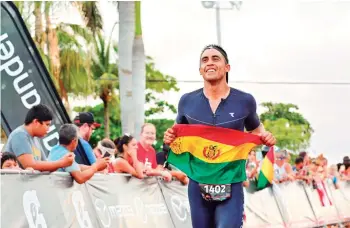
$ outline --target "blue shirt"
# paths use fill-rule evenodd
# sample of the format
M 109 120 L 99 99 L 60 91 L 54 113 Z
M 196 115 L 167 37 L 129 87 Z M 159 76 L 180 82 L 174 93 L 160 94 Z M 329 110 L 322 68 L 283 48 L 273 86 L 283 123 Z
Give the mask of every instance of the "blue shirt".
M 179 124 L 198 124 L 222 127 L 242 131 L 246 130 L 251 131 L 259 127 L 260 121 L 256 111 L 256 101 L 252 95 L 230 87 L 230 93 L 226 99 L 222 99 L 215 112 L 213 113 L 210 106 L 208 98 L 204 95 L 203 88 L 183 95 L 179 102 L 178 109 L 178 113 L 176 121 Z
M 79 140 L 89 161 L 91 165 L 95 163 L 96 161 L 96 157 L 90 144 L 85 140 L 83 138 L 79 138 Z
M 66 147 L 59 145 L 55 145 L 50 151 L 48 159 L 50 161 L 57 161 L 63 158 L 66 154 L 71 153 L 70 151 L 65 148 Z M 77 162 L 75 161 L 73 161 L 72 165 L 67 167 L 61 168 L 60 167 L 57 171 L 65 172 L 69 172 L 80 171 L 80 168 Z

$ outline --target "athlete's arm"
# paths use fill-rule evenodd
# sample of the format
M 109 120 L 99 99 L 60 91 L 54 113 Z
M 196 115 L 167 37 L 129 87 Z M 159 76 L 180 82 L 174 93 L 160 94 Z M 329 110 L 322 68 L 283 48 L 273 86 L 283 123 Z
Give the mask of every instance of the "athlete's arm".
M 185 103 L 185 98 L 187 94 L 184 94 L 180 99 L 178 106 L 178 113 L 176 118 L 176 122 L 173 124 L 188 124 L 188 122 L 185 117 L 184 111 Z M 168 145 L 169 145 L 175 140 L 176 136 L 176 135 L 173 129 L 172 128 L 168 128 L 165 132 L 164 135 L 163 142 Z

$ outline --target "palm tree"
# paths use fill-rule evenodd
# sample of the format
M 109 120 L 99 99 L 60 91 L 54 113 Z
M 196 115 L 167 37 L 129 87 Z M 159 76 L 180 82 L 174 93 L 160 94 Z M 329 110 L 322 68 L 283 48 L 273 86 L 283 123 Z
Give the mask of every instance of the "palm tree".
M 137 1 L 135 4 L 135 35 L 133 43 L 132 62 L 132 73 L 133 77 L 132 79 L 133 91 L 134 107 L 136 108 L 134 111 L 135 115 L 135 119 L 134 134 L 138 140 L 141 132 L 141 128 L 144 122 L 145 117 L 144 116 L 145 110 L 144 106 L 145 102 L 146 75 L 146 59 L 143 40 L 142 37 L 141 14 L 141 2 Z
M 120 107 L 121 111 L 122 133 L 131 133 L 134 129 L 134 107 L 132 89 L 132 55 L 133 43 L 135 31 L 135 2 L 126 2 L 122 1 L 118 3 L 119 11 L 119 42 L 118 46 L 119 60 L 119 77 Z
M 93 63 L 91 70 L 95 81 L 95 86 L 96 92 L 100 98 L 103 102 L 104 108 L 104 119 L 105 137 L 110 137 L 110 128 L 109 124 L 110 118 L 110 113 L 109 109 L 112 103 L 119 102 L 114 92 L 118 85 L 117 83 L 118 75 L 118 67 L 116 63 L 111 63 L 110 59 L 111 55 L 111 39 L 107 43 L 100 33 L 95 36 L 92 59 Z M 112 51 L 117 52 L 117 48 L 118 47 L 114 46 Z

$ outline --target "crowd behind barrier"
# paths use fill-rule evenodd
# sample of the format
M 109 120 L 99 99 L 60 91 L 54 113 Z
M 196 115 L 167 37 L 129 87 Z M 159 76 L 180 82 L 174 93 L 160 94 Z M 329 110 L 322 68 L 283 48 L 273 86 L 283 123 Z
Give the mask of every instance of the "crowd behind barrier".
M 183 185 L 179 181 L 165 182 L 158 178 L 152 177 L 141 180 L 128 175 L 118 174 L 103 175 L 98 173 L 89 181 L 81 185 L 74 182 L 69 174 L 57 172 L 51 174 L 28 171 L 7 171 L 1 170 L 1 227 L 56 228 L 69 227 L 73 228 L 146 227 L 179 227 L 184 228 L 191 227 L 190 209 L 187 197 L 187 186 Z M 259 191 L 245 188 L 245 211 L 246 219 L 244 227 L 321 227 L 330 224 L 345 224 L 350 222 L 350 182 L 340 182 L 341 188 L 335 189 L 332 184 L 326 183 L 331 205 L 322 206 L 317 193 L 312 187 L 300 181 L 279 184 Z

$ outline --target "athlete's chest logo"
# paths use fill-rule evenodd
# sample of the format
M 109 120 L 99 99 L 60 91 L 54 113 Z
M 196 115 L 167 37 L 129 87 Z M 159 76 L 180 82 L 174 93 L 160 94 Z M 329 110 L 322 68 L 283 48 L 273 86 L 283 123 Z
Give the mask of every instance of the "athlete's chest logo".
M 231 116 L 231 117 L 235 117 L 234 114 L 236 113 L 232 112 L 228 114 L 232 115 Z

